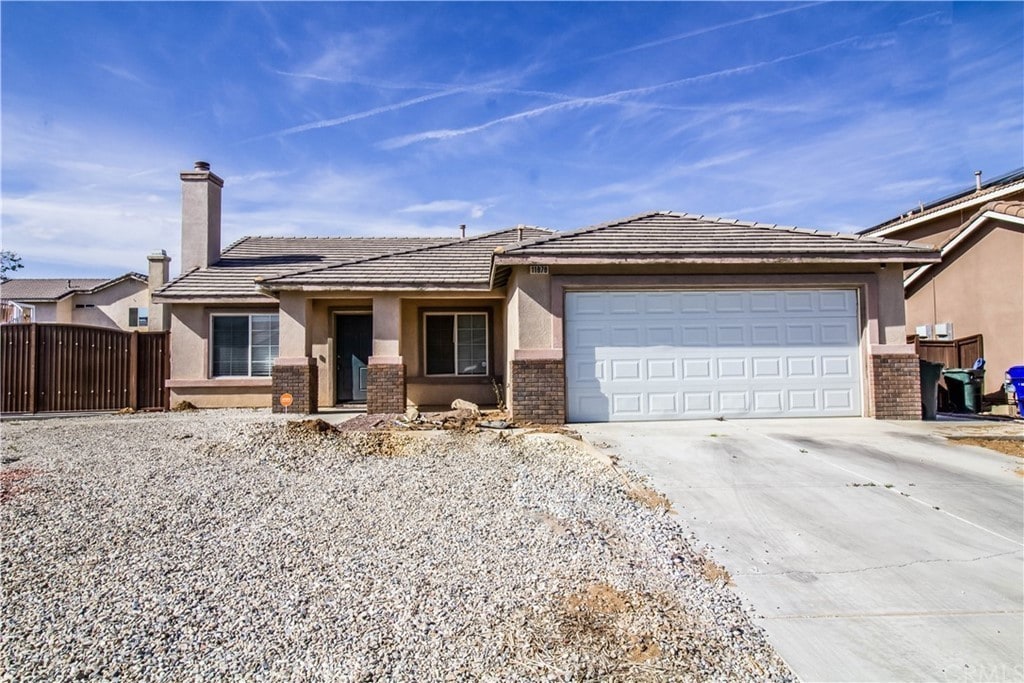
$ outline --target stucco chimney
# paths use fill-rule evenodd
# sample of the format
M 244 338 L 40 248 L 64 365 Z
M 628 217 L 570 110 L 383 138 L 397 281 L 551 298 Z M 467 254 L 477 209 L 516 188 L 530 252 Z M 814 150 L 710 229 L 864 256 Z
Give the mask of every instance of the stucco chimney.
M 221 192 L 224 182 L 220 177 L 210 171 L 210 164 L 204 161 L 196 161 L 193 170 L 181 172 L 180 176 L 182 183 L 182 220 L 181 273 L 187 272 L 195 268 L 205 268 L 219 260 L 221 245 Z
M 982 172 L 983 171 L 979 170 L 974 172 L 976 183 L 976 191 L 980 191 L 982 188 L 982 182 L 981 180 Z
M 149 262 L 148 279 L 148 290 L 150 298 L 149 309 L 149 319 L 148 328 L 152 331 L 164 331 L 170 328 L 170 307 L 162 304 L 154 304 L 152 300 L 154 293 L 168 282 L 169 276 L 169 266 L 171 259 L 163 249 L 146 256 Z

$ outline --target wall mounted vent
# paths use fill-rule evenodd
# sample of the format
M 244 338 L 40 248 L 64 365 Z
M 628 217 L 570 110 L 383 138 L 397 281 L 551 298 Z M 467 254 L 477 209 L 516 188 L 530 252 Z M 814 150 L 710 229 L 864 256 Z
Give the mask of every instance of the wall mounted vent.
M 935 339 L 951 340 L 954 339 L 953 323 L 937 323 L 934 327 Z
M 922 339 L 930 339 L 932 336 L 932 325 L 922 325 L 916 327 L 915 332 L 918 337 Z

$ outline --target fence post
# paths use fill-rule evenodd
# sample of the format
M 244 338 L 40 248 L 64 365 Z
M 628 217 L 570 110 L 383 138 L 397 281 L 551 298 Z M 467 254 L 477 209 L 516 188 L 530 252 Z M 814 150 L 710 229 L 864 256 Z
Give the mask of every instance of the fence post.
M 29 336 L 29 412 L 34 414 L 38 412 L 38 359 L 39 354 L 38 345 L 38 330 L 37 323 L 30 323 Z
M 138 362 L 138 331 L 133 331 L 130 336 L 129 345 L 129 407 L 133 410 L 137 410 L 139 405 L 138 396 L 138 385 L 139 381 Z
M 171 342 L 170 338 L 171 332 L 168 330 L 163 332 L 163 341 L 161 346 L 162 354 L 162 362 L 161 393 L 163 400 L 163 406 L 164 410 L 170 410 L 170 389 L 167 385 L 171 375 L 171 365 L 170 361 L 171 349 Z

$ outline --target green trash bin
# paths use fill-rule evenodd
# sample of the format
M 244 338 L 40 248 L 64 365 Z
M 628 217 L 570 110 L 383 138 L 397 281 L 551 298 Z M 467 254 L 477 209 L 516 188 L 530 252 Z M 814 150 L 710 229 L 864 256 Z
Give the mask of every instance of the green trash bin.
M 938 385 L 944 365 L 940 363 L 919 359 L 920 383 L 922 410 L 922 420 L 935 420 L 937 416 L 937 409 Z
M 979 413 L 981 408 L 982 389 L 984 378 L 984 370 L 977 370 L 961 368 L 942 370 L 950 400 L 956 412 Z

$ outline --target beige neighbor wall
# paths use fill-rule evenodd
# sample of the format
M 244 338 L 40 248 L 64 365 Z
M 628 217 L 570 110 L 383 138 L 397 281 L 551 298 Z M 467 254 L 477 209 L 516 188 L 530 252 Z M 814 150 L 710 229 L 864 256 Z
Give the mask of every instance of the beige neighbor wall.
M 92 325 L 116 328 L 128 331 L 146 331 L 148 326 L 136 327 L 129 326 L 129 308 L 134 307 L 149 308 L 149 291 L 146 283 L 135 280 L 126 280 L 91 294 L 77 294 L 71 297 L 74 306 L 93 304 L 94 308 L 72 308 L 72 320 L 75 324 Z
M 966 243 L 962 244 L 941 263 L 934 265 L 923 286 L 911 290 L 906 300 L 907 327 L 912 332 L 917 326 L 953 322 L 955 338 L 983 334 L 986 363 L 985 393 L 998 392 L 1002 385 L 1006 368 L 1024 364 L 1024 226 L 1007 222 L 990 220 Z
M 231 407 L 269 407 L 271 403 L 271 378 L 210 378 L 209 342 L 212 313 L 237 314 L 268 313 L 278 312 L 276 306 L 211 306 L 200 304 L 174 304 L 172 309 L 171 328 L 171 379 L 167 382 L 171 392 L 171 406 L 186 399 L 200 408 Z
M 907 346 L 901 267 L 896 263 L 883 268 L 874 263 L 848 264 L 795 265 L 789 264 L 737 265 L 579 266 L 551 265 L 550 276 L 530 276 L 527 266 L 514 266 L 508 287 L 510 330 L 516 330 L 515 336 L 510 334 L 507 349 L 509 362 L 516 358 L 563 358 L 563 305 L 566 291 L 625 289 L 709 289 L 726 287 L 747 288 L 834 288 L 857 289 L 860 300 L 862 331 L 862 381 L 863 411 L 868 417 L 874 413 L 868 376 L 871 354 L 894 353 L 899 354 L 912 353 L 912 347 Z
M 68 307 L 70 298 L 61 302 L 48 303 L 37 303 L 31 305 L 35 307 L 35 322 L 46 323 L 70 322 L 70 315 Z M 60 320 L 59 318 L 62 313 L 68 316 L 66 320 Z

